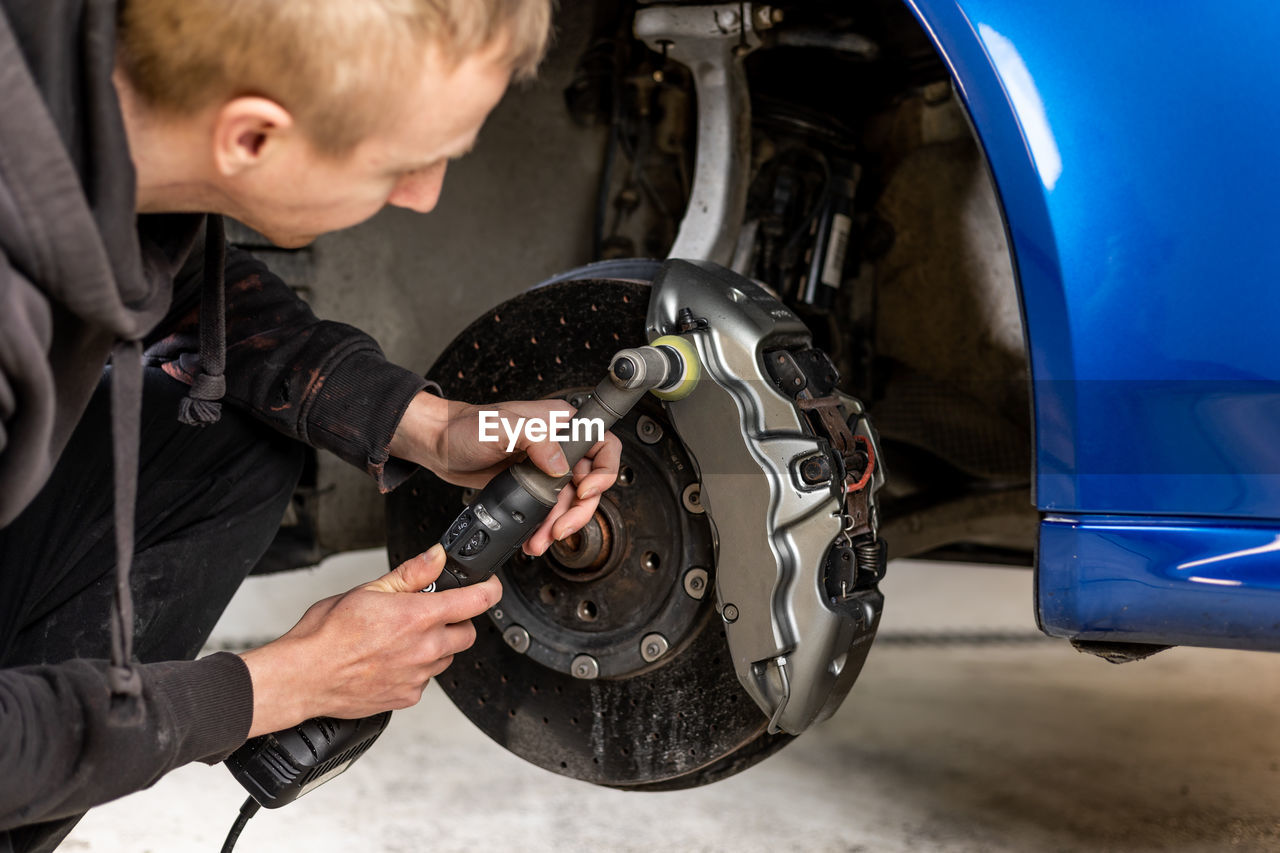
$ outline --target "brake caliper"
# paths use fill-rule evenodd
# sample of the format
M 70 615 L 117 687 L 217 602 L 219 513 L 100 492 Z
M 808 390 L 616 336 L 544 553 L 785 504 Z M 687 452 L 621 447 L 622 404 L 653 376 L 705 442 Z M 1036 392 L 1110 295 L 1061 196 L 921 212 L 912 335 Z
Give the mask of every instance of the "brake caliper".
M 759 285 L 709 262 L 668 261 L 655 279 L 647 321 L 647 336 L 679 335 L 697 350 L 704 376 L 689 396 L 667 403 L 674 427 L 699 468 L 702 502 L 715 529 L 717 543 L 716 598 L 738 680 L 770 720 L 770 730 L 797 734 L 835 711 L 860 672 L 879 622 L 883 598 L 877 587 L 885 566 L 884 542 L 877 537 L 876 492 L 885 480 L 879 444 L 860 402 L 837 389 L 837 372 L 826 354 L 813 348 L 810 332 L 798 317 Z

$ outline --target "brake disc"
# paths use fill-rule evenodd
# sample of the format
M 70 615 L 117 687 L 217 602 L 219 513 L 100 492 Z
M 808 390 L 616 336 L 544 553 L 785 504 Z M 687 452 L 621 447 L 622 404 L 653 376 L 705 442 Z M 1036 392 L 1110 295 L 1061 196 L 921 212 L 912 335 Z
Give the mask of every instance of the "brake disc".
M 791 740 L 789 735 L 767 733 L 768 720 L 737 681 L 722 622 L 713 609 L 715 576 L 712 531 L 701 505 L 692 463 L 658 403 L 647 400 L 613 430 L 624 443 L 619 482 L 604 497 L 589 527 L 539 558 L 515 557 L 499 570 L 505 597 L 493 610 L 476 618 L 477 642 L 438 679 L 449 697 L 480 729 L 509 751 L 553 772 L 602 785 L 649 789 L 679 789 L 712 782 L 755 764 Z M 602 377 L 615 350 L 644 342 L 649 286 L 635 281 L 593 280 L 555 283 L 519 295 L 476 321 L 452 342 L 428 373 L 451 398 L 477 403 L 559 396 L 571 402 Z M 472 495 L 422 470 L 388 500 L 388 548 L 393 566 L 433 545 Z

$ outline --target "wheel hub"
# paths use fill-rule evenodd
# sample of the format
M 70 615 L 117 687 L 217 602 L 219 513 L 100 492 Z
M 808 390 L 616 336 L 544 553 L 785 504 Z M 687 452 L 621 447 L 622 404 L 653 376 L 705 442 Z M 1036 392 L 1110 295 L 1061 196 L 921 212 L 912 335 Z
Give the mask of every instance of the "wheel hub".
M 499 630 L 509 636 L 529 636 L 524 653 L 548 668 L 579 678 L 623 678 L 650 668 L 684 647 L 703 609 L 703 596 L 690 594 L 681 580 L 685 568 L 692 565 L 709 571 L 714 553 L 710 526 L 704 514 L 686 510 L 680 498 L 696 482 L 691 461 L 669 427 L 662 428 L 662 408 L 656 401 L 644 400 L 613 429 L 622 442 L 628 475 L 602 497 L 597 513 L 582 531 L 554 545 L 544 557 L 516 559 L 499 571 L 506 591 L 501 606 L 489 613 Z M 559 395 L 572 401 L 576 392 Z
M 553 542 L 549 550 L 549 556 L 553 565 L 561 576 L 574 581 L 592 580 L 602 574 L 611 552 L 613 535 L 613 525 L 602 510 L 598 510 L 583 529 L 570 535 L 561 541 Z

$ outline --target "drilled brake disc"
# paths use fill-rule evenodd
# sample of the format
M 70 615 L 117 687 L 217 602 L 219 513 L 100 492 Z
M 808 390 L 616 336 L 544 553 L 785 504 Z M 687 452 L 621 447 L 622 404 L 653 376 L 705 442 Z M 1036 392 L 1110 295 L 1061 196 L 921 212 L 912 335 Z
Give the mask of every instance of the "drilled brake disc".
M 511 752 L 554 772 L 602 785 L 643 789 L 675 789 L 705 784 L 751 766 L 789 741 L 787 736 L 766 734 L 767 720 L 737 683 L 720 621 L 713 610 L 714 557 L 711 527 L 701 508 L 693 465 L 656 401 L 647 400 L 614 428 L 624 447 L 618 484 L 602 497 L 601 509 L 586 529 L 536 560 L 518 555 L 499 570 L 505 596 L 496 608 L 476 619 L 477 642 L 438 679 L 451 699 L 480 729 Z M 452 342 L 428 373 L 451 398 L 480 403 L 558 396 L 571 401 L 604 377 L 611 354 L 623 347 L 642 344 L 649 286 L 632 281 L 590 280 L 557 283 L 526 292 L 477 320 Z M 429 548 L 471 496 L 424 471 L 391 495 L 388 502 L 388 545 L 393 566 Z

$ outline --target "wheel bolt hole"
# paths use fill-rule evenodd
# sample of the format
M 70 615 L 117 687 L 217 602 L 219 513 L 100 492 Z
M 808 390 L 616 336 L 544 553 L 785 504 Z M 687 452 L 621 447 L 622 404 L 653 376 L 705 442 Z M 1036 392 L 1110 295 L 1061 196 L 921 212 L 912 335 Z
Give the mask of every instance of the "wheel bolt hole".
M 539 597 L 543 604 L 550 605 L 554 603 L 558 597 L 558 590 L 550 584 L 544 584 L 539 591 Z
M 617 480 L 618 485 L 628 486 L 631 485 L 634 481 L 635 476 L 634 471 L 631 467 L 625 465 L 620 468 Z
M 592 622 L 596 620 L 598 616 L 598 612 L 596 604 L 589 600 L 584 600 L 579 603 L 576 613 L 579 619 L 586 622 Z
M 644 553 L 642 560 L 642 565 L 645 570 L 651 572 L 655 572 L 660 568 L 661 562 L 659 556 L 654 552 L 648 551 Z

